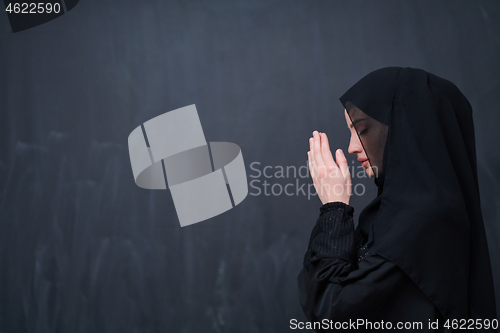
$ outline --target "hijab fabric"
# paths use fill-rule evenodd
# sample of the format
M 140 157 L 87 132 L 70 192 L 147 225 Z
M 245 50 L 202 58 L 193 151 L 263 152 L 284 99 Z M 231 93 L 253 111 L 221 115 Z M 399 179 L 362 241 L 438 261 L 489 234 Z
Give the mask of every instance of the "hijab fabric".
M 357 131 L 370 163 L 376 175 L 375 182 L 378 188 L 378 195 L 360 214 L 358 227 L 373 252 L 380 254 L 397 265 L 411 278 L 442 314 L 446 318 L 456 319 L 479 318 L 496 318 L 496 312 L 491 267 L 480 203 L 476 161 L 475 140 L 471 104 L 453 83 L 423 70 L 411 68 L 387 67 L 372 72 L 364 77 L 346 92 L 340 99 Z

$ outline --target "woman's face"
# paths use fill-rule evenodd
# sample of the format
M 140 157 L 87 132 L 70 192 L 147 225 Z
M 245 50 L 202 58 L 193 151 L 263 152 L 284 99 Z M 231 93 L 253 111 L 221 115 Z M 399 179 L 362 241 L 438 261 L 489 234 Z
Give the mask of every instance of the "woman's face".
M 357 155 L 358 160 L 365 169 L 368 176 L 373 178 L 375 175 L 370 165 L 367 155 L 364 150 L 355 127 L 351 122 L 350 117 L 345 109 L 345 116 L 348 127 L 351 133 L 350 143 L 348 149 L 349 154 Z

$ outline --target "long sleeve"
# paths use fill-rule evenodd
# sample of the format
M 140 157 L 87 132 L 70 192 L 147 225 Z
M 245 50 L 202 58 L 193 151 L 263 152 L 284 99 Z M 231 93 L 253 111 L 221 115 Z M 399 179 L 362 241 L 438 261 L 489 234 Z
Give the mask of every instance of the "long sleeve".
M 329 265 L 336 270 L 328 274 L 332 282 L 338 282 L 340 278 L 344 276 L 356 267 L 356 243 L 353 220 L 353 207 L 347 205 L 341 202 L 334 202 L 323 205 L 320 209 L 320 216 L 311 234 L 308 249 L 304 258 L 304 267 L 309 270 L 313 261 L 317 261 L 326 256 L 335 260 L 336 265 Z
M 428 328 L 429 321 L 438 320 L 441 326 L 444 322 L 443 318 L 431 302 L 398 266 L 379 255 L 365 251 L 354 229 L 353 218 L 353 208 L 340 202 L 326 204 L 321 207 L 320 215 L 312 231 L 307 252 L 304 258 L 304 266 L 298 277 L 299 297 L 306 318 L 311 322 L 320 322 L 324 319 L 340 322 L 361 319 L 371 321 L 390 321 L 394 326 L 398 322 L 414 321 L 422 323 L 422 327 L 414 330 L 419 332 L 434 331 Z M 436 331 L 445 332 L 443 328 Z

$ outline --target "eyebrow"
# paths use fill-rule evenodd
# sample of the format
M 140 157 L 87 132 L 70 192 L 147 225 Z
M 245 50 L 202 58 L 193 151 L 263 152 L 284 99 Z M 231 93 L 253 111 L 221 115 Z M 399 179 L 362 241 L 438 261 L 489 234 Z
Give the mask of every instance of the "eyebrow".
M 366 117 L 364 118 L 357 119 L 354 121 L 349 125 L 348 126 L 349 129 L 355 125 L 357 123 L 363 120 L 368 119 Z

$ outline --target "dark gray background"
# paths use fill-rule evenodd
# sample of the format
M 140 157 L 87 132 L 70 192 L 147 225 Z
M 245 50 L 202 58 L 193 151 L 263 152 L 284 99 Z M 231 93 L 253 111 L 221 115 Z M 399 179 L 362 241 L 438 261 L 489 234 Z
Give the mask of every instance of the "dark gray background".
M 421 68 L 451 80 L 466 94 L 474 108 L 479 172 L 483 208 L 496 284 L 500 292 L 500 187 L 499 165 L 500 119 L 500 1 L 284 1 L 126 1 L 82 0 L 72 11 L 51 22 L 13 35 L 5 13 L 0 15 L 0 332 L 286 332 L 291 318 L 303 319 L 295 284 L 311 230 L 319 213 L 320 200 L 302 195 L 248 196 L 239 206 L 218 217 L 181 229 L 169 191 L 142 190 L 134 184 L 128 153 L 127 136 L 137 125 L 162 113 L 196 103 L 207 141 L 231 141 L 241 146 L 250 182 L 255 172 L 248 167 L 256 160 L 263 166 L 305 166 L 308 139 L 314 128 L 329 133 L 332 148 L 347 148 L 349 134 L 338 97 L 366 73 L 383 66 L 407 66 Z M 351 199 L 357 215 L 376 193 L 371 180 L 361 179 L 368 187 L 366 194 Z M 296 178 L 270 179 L 269 183 L 295 183 Z

